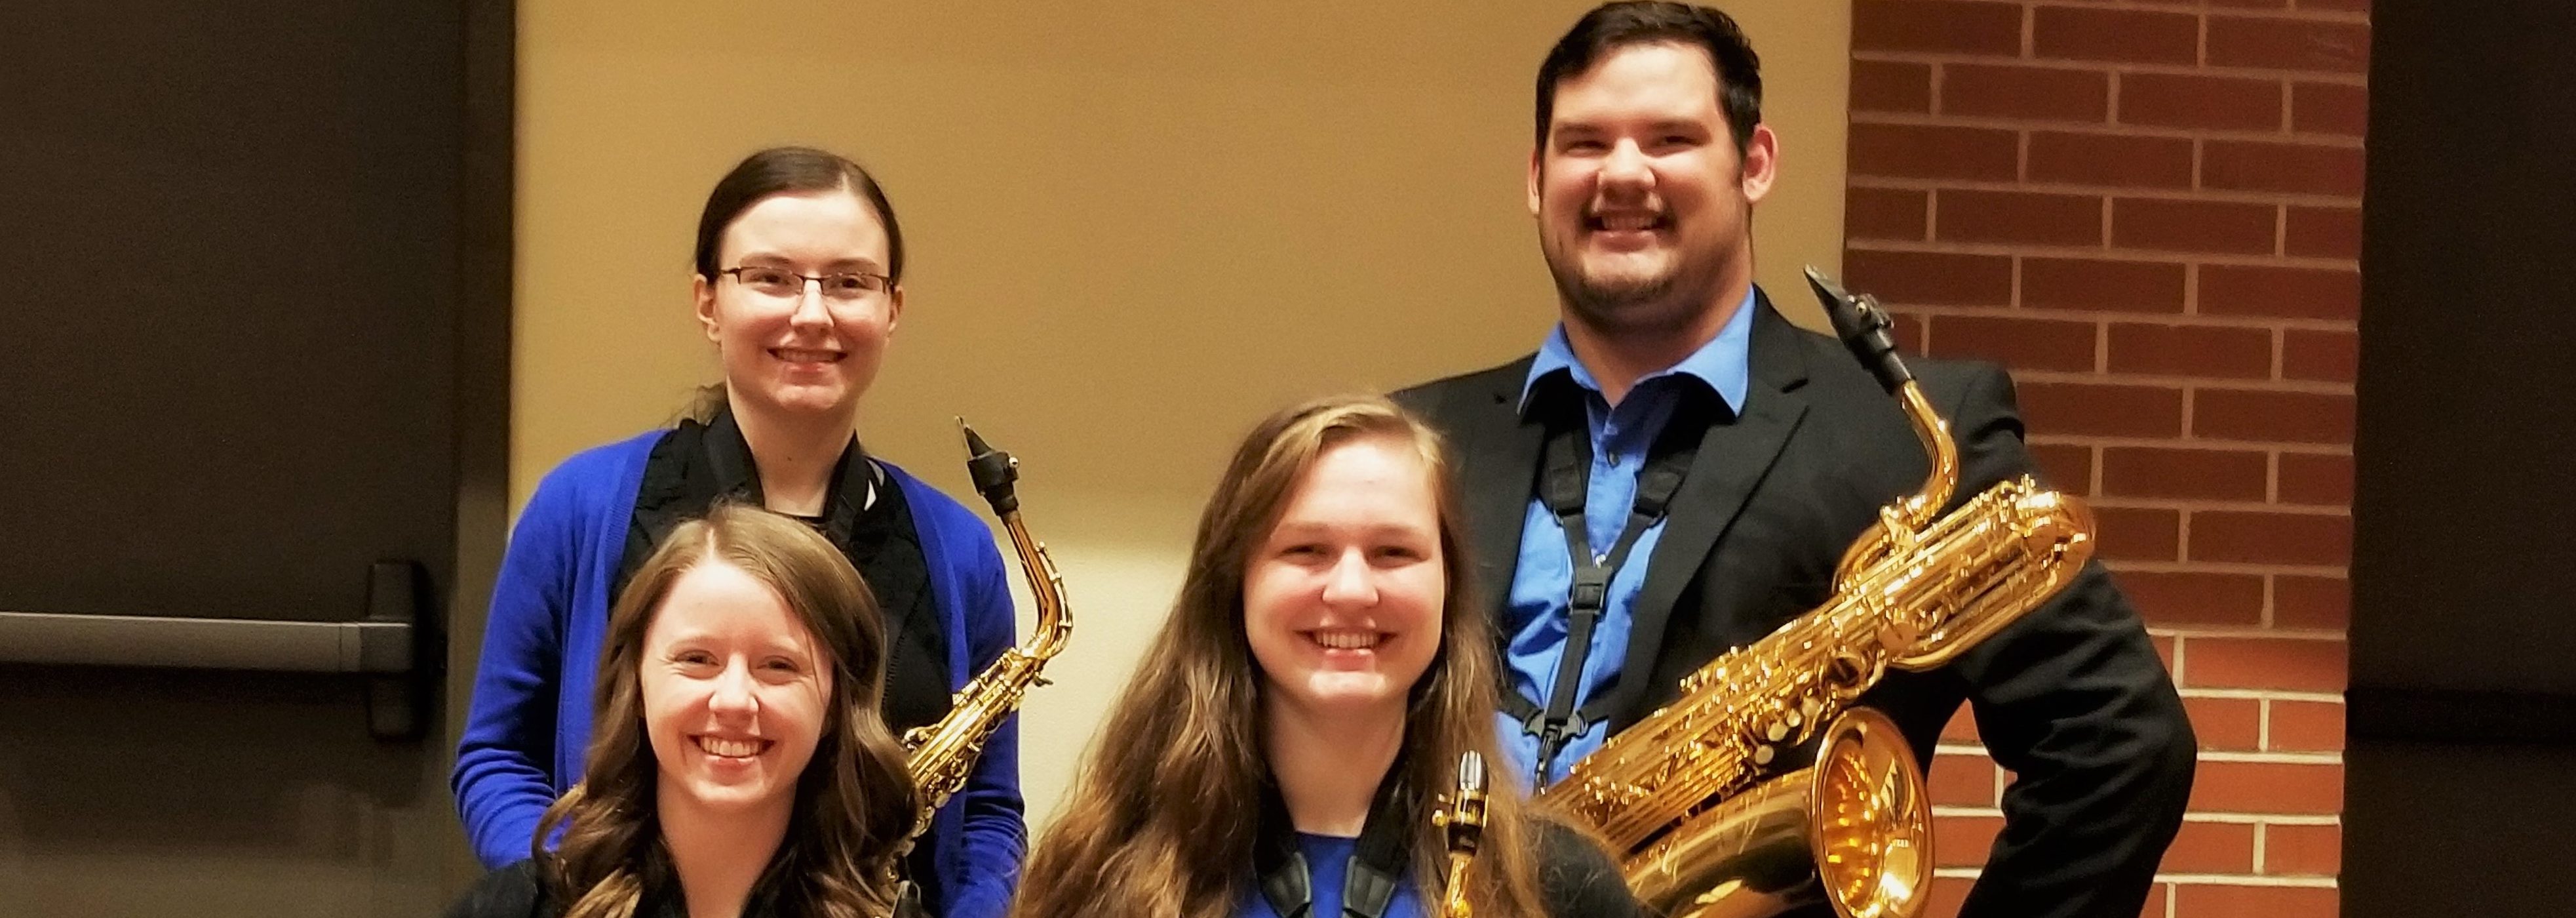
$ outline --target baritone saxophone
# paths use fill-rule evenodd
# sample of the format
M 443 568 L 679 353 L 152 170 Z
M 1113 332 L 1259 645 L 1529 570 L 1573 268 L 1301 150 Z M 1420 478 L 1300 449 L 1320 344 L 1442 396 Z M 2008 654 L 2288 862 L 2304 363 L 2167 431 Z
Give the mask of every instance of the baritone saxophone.
M 1948 428 L 1896 354 L 1890 321 L 1870 297 L 1847 294 L 1811 267 L 1807 276 L 1847 346 L 1898 401 L 1931 460 L 1928 477 L 1918 492 L 1888 505 L 1839 559 L 1832 598 L 1755 643 L 1726 653 L 1681 681 L 1679 698 L 1608 740 L 1540 794 L 1600 829 L 1639 900 L 1673 918 L 1758 918 L 1823 899 L 1843 918 L 1913 918 L 1927 903 L 1933 867 L 1929 810 L 1920 766 L 1895 723 L 1876 711 L 1851 705 L 1890 669 L 1934 669 L 2028 613 L 2069 584 L 2093 552 L 2091 518 L 2082 504 L 2025 476 L 1999 483 L 1943 514 L 1960 478 L 1960 456 Z M 1817 741 L 1814 765 L 1775 776 L 1779 755 Z

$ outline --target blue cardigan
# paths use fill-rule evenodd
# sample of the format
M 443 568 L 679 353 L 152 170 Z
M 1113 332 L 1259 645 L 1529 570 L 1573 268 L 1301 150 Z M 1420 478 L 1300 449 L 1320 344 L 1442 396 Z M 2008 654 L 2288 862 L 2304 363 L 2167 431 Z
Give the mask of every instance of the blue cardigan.
M 494 590 L 476 680 L 451 782 L 470 841 L 485 866 L 496 868 L 527 858 L 542 810 L 580 779 L 590 732 L 594 686 L 612 598 L 609 594 L 623 551 L 648 455 L 663 431 L 587 450 L 566 460 L 545 476 L 515 528 Z M 924 903 L 946 918 L 991 918 L 1003 914 L 1016 883 L 1026 840 L 1019 781 L 1016 714 L 991 737 L 964 788 L 939 811 L 920 843 L 932 853 L 938 901 Z M 970 510 L 889 463 L 881 463 L 904 490 L 920 539 L 933 596 L 947 626 L 950 686 L 958 689 L 1012 645 L 1015 626 L 1005 572 L 989 531 Z

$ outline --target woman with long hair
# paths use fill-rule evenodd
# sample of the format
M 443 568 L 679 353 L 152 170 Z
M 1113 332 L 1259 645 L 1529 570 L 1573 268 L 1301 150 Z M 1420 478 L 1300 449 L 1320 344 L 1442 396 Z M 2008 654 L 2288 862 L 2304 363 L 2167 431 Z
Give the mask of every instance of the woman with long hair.
M 1459 592 L 1470 581 L 1450 467 L 1437 435 L 1382 397 L 1362 396 L 1320 400 L 1279 413 L 1259 425 L 1239 448 L 1203 513 L 1180 595 L 1095 742 L 1055 822 L 1033 848 L 1014 915 L 1260 916 L 1406 916 L 1433 913 L 1445 892 L 1446 839 L 1430 819 L 1466 751 L 1499 763 L 1493 731 L 1497 678 L 1490 627 Z M 1480 916 L 1619 915 L 1634 910 L 1614 866 L 1573 829 L 1531 813 L 1511 789 L 1491 792 L 1481 847 L 1464 881 L 1466 899 Z
M 897 855 L 914 821 L 915 795 L 900 746 L 880 721 L 885 637 L 874 599 L 838 549 L 802 523 L 755 508 L 720 504 L 706 519 L 682 523 L 642 565 L 611 613 L 602 652 L 585 778 L 543 813 L 540 838 L 562 832 L 555 850 L 533 844 L 525 861 L 489 875 L 450 911 L 451 918 L 620 918 L 668 914 L 710 918 L 758 915 L 879 918 L 895 911 Z
M 755 152 L 715 184 L 698 221 L 691 288 L 697 322 L 715 349 L 724 376 L 678 424 L 576 454 L 546 475 L 517 523 L 493 594 L 482 653 L 451 783 L 470 839 L 485 865 L 497 868 L 527 855 L 546 807 L 582 779 L 609 604 L 673 527 L 724 500 L 737 501 L 804 519 L 859 570 L 875 595 L 887 645 L 885 721 L 896 735 L 947 715 L 953 693 L 1011 646 L 1014 623 L 1005 572 L 986 525 L 965 507 L 861 447 L 856 419 L 903 310 L 905 247 L 892 207 L 874 177 L 852 160 L 821 150 L 788 147 Z M 930 914 L 945 918 L 993 918 L 1007 906 L 1025 841 L 1015 724 L 1006 724 L 989 739 L 964 788 L 936 813 L 904 868 Z

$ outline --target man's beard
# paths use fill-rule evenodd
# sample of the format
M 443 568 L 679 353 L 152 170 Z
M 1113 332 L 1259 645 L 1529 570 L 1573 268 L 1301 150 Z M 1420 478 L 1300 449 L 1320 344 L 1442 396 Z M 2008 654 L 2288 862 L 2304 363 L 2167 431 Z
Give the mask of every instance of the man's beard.
M 1600 329 L 1637 329 L 1671 324 L 1688 318 L 1713 295 L 1722 260 L 1715 258 L 1694 259 L 1677 251 L 1662 271 L 1646 276 L 1625 276 L 1613 279 L 1591 277 L 1585 273 L 1580 252 L 1564 252 L 1543 244 L 1543 254 L 1564 306 L 1587 324 Z

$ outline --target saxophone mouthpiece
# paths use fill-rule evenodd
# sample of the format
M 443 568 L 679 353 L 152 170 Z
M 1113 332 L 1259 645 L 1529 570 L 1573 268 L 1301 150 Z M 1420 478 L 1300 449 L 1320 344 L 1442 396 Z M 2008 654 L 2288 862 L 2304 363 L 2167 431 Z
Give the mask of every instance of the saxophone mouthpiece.
M 1457 772 L 1457 781 L 1459 790 L 1479 793 L 1485 791 L 1487 782 L 1484 760 L 1480 753 L 1470 750 L 1462 753 Z
M 1893 334 L 1893 322 L 1873 298 L 1865 294 L 1851 294 L 1816 268 L 1810 265 L 1804 270 L 1807 280 L 1844 344 L 1891 394 L 1896 392 L 1913 378 L 1898 354 Z
M 1016 459 L 1008 453 L 994 448 L 982 438 L 961 416 L 957 420 L 969 454 L 967 466 L 974 487 L 989 503 L 997 516 L 1007 516 L 1017 511 L 1018 507 L 1014 484 L 1018 476 Z

